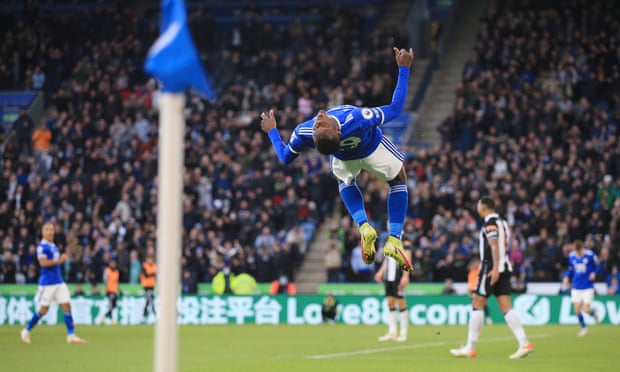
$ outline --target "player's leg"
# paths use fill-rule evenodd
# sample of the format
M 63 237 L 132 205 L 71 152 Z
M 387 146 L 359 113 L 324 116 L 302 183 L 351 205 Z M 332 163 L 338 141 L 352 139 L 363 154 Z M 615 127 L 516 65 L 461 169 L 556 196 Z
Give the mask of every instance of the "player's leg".
M 476 292 L 472 301 L 472 311 L 470 317 L 468 336 L 467 344 L 466 345 L 469 350 L 476 350 L 477 343 L 484 323 L 484 314 L 483 310 L 486 305 L 488 301 L 488 297 L 483 296 Z
M 74 321 L 71 313 L 70 294 L 69 290 L 66 284 L 62 283 L 59 287 L 56 293 L 56 300 L 60 305 L 63 312 L 63 317 L 67 332 L 67 343 L 80 344 L 86 342 L 75 334 Z
M 487 305 L 485 305 L 483 310 L 484 314 L 485 323 L 488 324 L 492 324 L 492 320 L 490 316 L 489 307 L 487 302 Z M 474 291 L 470 292 L 470 298 L 473 299 Z
M 400 294 L 396 301 L 397 306 L 399 309 L 400 333 L 397 339 L 397 341 L 403 342 L 407 340 L 408 333 L 409 317 L 408 309 L 406 301 L 403 294 Z
M 451 354 L 458 357 L 476 357 L 476 345 L 478 341 L 481 330 L 483 326 L 484 315 L 482 310 L 487 302 L 488 298 L 476 293 L 475 293 L 472 300 L 472 310 L 470 315 L 468 331 L 468 336 L 466 345 L 460 348 L 450 350 Z
M 149 309 L 153 307 L 151 305 L 152 299 L 152 295 L 153 289 L 151 288 L 144 288 L 145 294 L 145 299 L 146 299 L 143 311 L 143 323 L 146 323 Z
M 152 288 L 145 288 L 146 301 L 143 313 L 145 323 L 146 319 L 149 309 L 154 316 L 156 316 L 155 306 L 154 299 L 154 289 Z
M 578 336 L 585 336 L 587 335 L 589 331 L 588 331 L 582 311 L 582 303 L 580 302 L 574 302 L 574 309 L 581 329 L 579 333 L 578 332 Z
M 402 165 L 397 176 L 391 180 L 388 181 L 390 188 L 387 200 L 387 205 L 389 224 L 389 235 L 400 240 L 407 211 L 408 201 L 408 191 L 406 183 L 406 174 L 404 168 Z
M 510 280 L 511 272 L 503 272 L 493 287 L 493 293 L 495 296 L 499 307 L 504 316 L 506 323 L 513 333 L 519 344 L 518 350 L 509 357 L 512 359 L 522 358 L 533 352 L 533 347 L 529 341 L 516 311 L 512 307 L 510 296 L 511 289 Z
M 519 317 L 516 311 L 512 308 L 510 296 L 506 294 L 502 295 L 496 296 L 497 301 L 500 309 L 504 315 L 506 323 L 513 333 L 519 344 L 517 351 L 509 356 L 512 359 L 518 359 L 526 356 L 533 352 L 533 346 L 529 341 Z
M 112 312 L 116 309 L 117 306 L 118 294 L 113 294 L 112 305 L 111 311 L 110 312 L 112 316 Z
M 473 292 L 472 297 L 472 310 L 470 314 L 468 332 L 468 337 L 466 345 L 460 348 L 450 350 L 451 354 L 458 357 L 476 357 L 476 345 L 478 341 L 480 333 L 484 323 L 484 314 L 483 310 L 488 301 L 488 297 L 491 292 L 490 279 L 487 274 L 487 266 L 484 262 L 480 268 L 476 288 Z
M 398 315 L 396 307 L 396 299 L 391 293 L 391 286 L 392 282 L 386 282 L 386 298 L 389 311 L 388 326 L 388 332 L 384 335 L 378 338 L 378 341 L 385 341 L 396 340 L 397 336 L 397 317 Z M 388 293 L 388 289 L 390 290 Z
M 38 302 L 40 305 L 39 310 L 34 313 L 24 329 L 21 332 L 21 338 L 22 342 L 27 344 L 31 343 L 30 337 L 30 333 L 32 330 L 38 323 L 41 318 L 47 314 L 50 305 L 54 294 L 56 290 L 56 286 L 40 286 L 37 293 L 35 297 L 35 302 Z
M 108 309 L 106 313 L 105 314 L 105 318 L 107 319 L 111 319 L 112 315 L 112 312 L 114 307 L 113 303 L 114 299 L 114 294 L 110 293 L 106 293 L 106 295 L 108 302 Z
M 510 296 L 508 295 L 500 295 L 496 297 L 500 310 L 504 315 L 505 320 L 508 326 L 512 331 L 516 338 L 519 343 L 519 346 L 523 346 L 529 344 L 529 341 L 527 337 L 524 329 L 516 311 L 512 308 Z
M 151 289 L 150 292 L 149 296 L 150 298 L 150 305 L 152 314 L 156 317 L 157 316 L 156 312 L 155 301 L 155 294 L 154 289 Z
M 350 215 L 359 228 L 361 237 L 362 251 L 362 257 L 365 263 L 372 263 L 375 261 L 376 251 L 375 243 L 377 238 L 377 234 L 374 228 L 369 224 L 365 208 L 363 194 L 354 180 L 360 172 L 361 168 L 358 160 L 345 161 L 332 157 L 331 166 L 332 172 L 339 180 L 339 192 L 342 200 Z
M 373 153 L 363 160 L 362 168 L 372 173 L 389 184 L 390 188 L 388 196 L 387 205 L 389 224 L 389 236 L 384 247 L 384 254 L 395 259 L 402 270 L 408 271 L 412 271 L 412 265 L 410 261 L 404 253 L 401 235 L 406 215 L 408 203 L 408 191 L 406 183 L 406 175 L 403 165 L 404 155 L 397 150 L 395 145 L 391 143 L 388 139 L 384 137 L 381 143 Z
M 594 318 L 596 324 L 600 323 L 599 322 L 599 319 L 597 314 L 596 313 L 595 309 L 593 309 L 591 305 L 594 299 L 594 289 L 588 289 L 584 291 L 583 302 L 583 308 L 585 312 Z
M 584 290 L 572 289 L 571 292 L 571 300 L 573 304 L 574 310 L 578 320 L 581 329 L 577 336 L 584 336 L 588 334 L 588 332 L 582 312 L 582 303 L 584 299 Z

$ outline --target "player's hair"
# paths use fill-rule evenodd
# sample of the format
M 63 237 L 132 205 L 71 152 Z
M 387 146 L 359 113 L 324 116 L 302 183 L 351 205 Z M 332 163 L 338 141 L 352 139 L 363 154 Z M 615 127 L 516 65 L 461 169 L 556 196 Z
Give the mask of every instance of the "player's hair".
M 490 210 L 495 211 L 496 209 L 495 201 L 490 197 L 489 196 L 485 196 L 481 198 L 479 202 L 480 204 L 485 206 L 486 208 Z
M 332 133 L 323 131 L 315 136 L 314 141 L 315 139 L 316 148 L 321 154 L 325 155 L 329 155 L 333 154 L 339 150 L 340 144 L 340 139 L 338 133 L 334 132 L 332 135 Z
M 575 240 L 577 241 L 574 241 L 574 247 L 576 251 L 582 251 L 584 247 L 584 245 L 583 241 L 579 240 Z

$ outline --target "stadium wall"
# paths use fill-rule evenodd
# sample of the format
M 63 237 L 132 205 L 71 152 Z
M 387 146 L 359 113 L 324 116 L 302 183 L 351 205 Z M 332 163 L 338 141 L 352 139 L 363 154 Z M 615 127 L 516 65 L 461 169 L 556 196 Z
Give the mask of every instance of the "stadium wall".
M 180 296 L 177 304 L 179 324 L 186 325 L 237 324 L 263 324 L 314 325 L 321 324 L 321 304 L 324 297 L 316 295 L 278 296 L 188 296 Z M 410 324 L 415 325 L 464 325 L 468 323 L 470 296 L 430 296 L 408 296 Z M 569 296 L 549 296 L 524 294 L 513 296 L 513 304 L 523 323 L 530 326 L 553 324 L 578 324 Z M 349 325 L 367 325 L 386 324 L 390 314 L 384 296 L 338 296 L 339 306 L 337 322 Z M 26 324 L 36 307 L 34 296 L 21 296 L 1 295 L 0 300 L 0 325 Z M 107 298 L 99 296 L 84 297 L 80 296 L 72 299 L 72 307 L 75 323 L 82 325 L 102 325 L 102 316 L 107 310 Z M 112 316 L 121 325 L 153 324 L 155 320 L 152 316 L 143 320 L 144 296 L 122 296 L 118 302 L 118 307 Z M 598 296 L 593 304 L 602 323 L 620 325 L 620 296 Z M 49 325 L 62 324 L 63 315 L 58 306 L 54 305 L 40 323 Z M 490 301 L 490 312 L 494 323 L 503 323 L 504 319 L 495 301 Z M 591 324 L 593 320 L 587 316 L 586 321 Z
M 360 295 L 365 296 L 384 295 L 384 286 L 376 283 L 322 283 L 317 286 L 316 294 L 325 295 L 328 293 L 332 293 L 336 295 Z M 444 283 L 412 283 L 405 288 L 405 294 L 409 296 L 434 295 L 440 295 L 444 287 Z M 27 296 L 35 296 L 39 286 L 32 284 L 0 284 L 0 295 Z M 560 291 L 560 283 L 552 282 L 541 282 L 539 283 L 529 283 L 527 287 L 527 294 L 546 295 L 557 295 Z M 123 294 L 127 295 L 142 296 L 144 292 L 142 286 L 135 284 L 121 284 L 120 289 Z M 271 283 L 256 283 L 256 287 L 252 293 L 255 295 L 262 295 L 269 294 L 270 287 Z M 198 286 L 198 294 L 203 295 L 209 295 L 218 294 L 213 291 L 210 283 L 200 283 Z M 457 294 L 466 295 L 469 293 L 467 283 L 454 283 L 453 286 Z M 595 292 L 599 295 L 606 295 L 608 286 L 604 283 L 595 283 Z M 67 284 L 71 293 L 75 293 L 75 284 Z M 82 287 L 86 292 L 90 291 L 91 286 L 83 283 Z

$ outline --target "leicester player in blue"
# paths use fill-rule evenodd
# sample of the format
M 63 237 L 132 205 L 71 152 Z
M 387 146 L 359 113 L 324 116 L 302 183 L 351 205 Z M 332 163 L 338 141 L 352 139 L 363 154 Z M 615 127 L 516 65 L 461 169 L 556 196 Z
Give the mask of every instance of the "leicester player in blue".
M 400 71 L 391 104 L 378 107 L 365 108 L 347 105 L 335 107 L 326 111 L 321 110 L 315 117 L 298 125 L 294 130 L 287 145 L 283 142 L 277 129 L 274 109 L 262 114 L 261 128 L 269 136 L 276 154 L 284 164 L 289 164 L 303 151 L 315 148 L 323 155 L 330 155 L 332 173 L 338 178 L 340 195 L 348 211 L 359 228 L 362 242 L 362 257 L 367 264 L 375 262 L 377 232 L 369 223 L 364 204 L 364 198 L 355 180 L 362 170 L 368 171 L 389 184 L 390 188 L 387 204 L 389 223 L 389 236 L 384 247 L 384 254 L 395 259 L 401 269 L 412 272 L 412 266 L 404 251 L 401 236 L 408 205 L 408 192 L 403 164 L 404 156 L 389 139 L 382 134 L 381 126 L 400 115 L 403 110 L 407 93 L 409 73 L 414 58 L 412 49 L 408 50 L 394 48 L 395 59 Z
M 582 312 L 582 303 L 584 311 L 592 316 L 597 324 L 599 320 L 597 315 L 591 307 L 594 297 L 594 282 L 600 267 L 599 261 L 594 252 L 589 249 L 585 249 L 584 245 L 582 241 L 574 241 L 574 251 L 570 253 L 568 260 L 569 267 L 563 281 L 563 285 L 567 286 L 572 280 L 571 299 L 573 303 L 575 312 L 580 323 L 581 329 L 577 336 L 586 336 L 588 332 Z
M 70 296 L 69 290 L 62 277 L 61 270 L 61 266 L 66 260 L 66 255 L 60 253 L 58 248 L 54 243 L 54 225 L 51 223 L 45 223 L 42 228 L 42 234 L 43 238 L 37 246 L 37 256 L 41 269 L 39 280 L 39 289 L 35 298 L 41 305 L 38 312 L 35 312 L 25 329 L 21 330 L 21 339 L 23 343 L 30 344 L 30 333 L 40 319 L 47 313 L 52 302 L 57 302 L 62 308 L 64 315 L 64 320 L 67 331 L 66 343 L 77 344 L 86 342 L 75 334 L 73 320 L 71 313 Z

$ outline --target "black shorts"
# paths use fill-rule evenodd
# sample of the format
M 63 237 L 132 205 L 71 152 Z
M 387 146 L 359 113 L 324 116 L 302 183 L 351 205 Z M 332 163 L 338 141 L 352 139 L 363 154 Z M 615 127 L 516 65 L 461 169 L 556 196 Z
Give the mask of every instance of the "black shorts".
M 385 281 L 385 295 L 390 297 L 394 297 L 400 299 L 404 297 L 404 295 L 403 291 L 399 291 L 398 286 L 399 286 L 399 282 L 395 281 Z
M 508 271 L 500 272 L 499 278 L 497 282 L 491 287 L 490 281 L 490 277 L 488 274 L 488 267 L 483 263 L 479 273 L 478 279 L 478 283 L 474 293 L 487 298 L 491 295 L 495 295 L 496 297 L 502 295 L 511 295 L 511 285 L 510 281 L 512 272 Z

